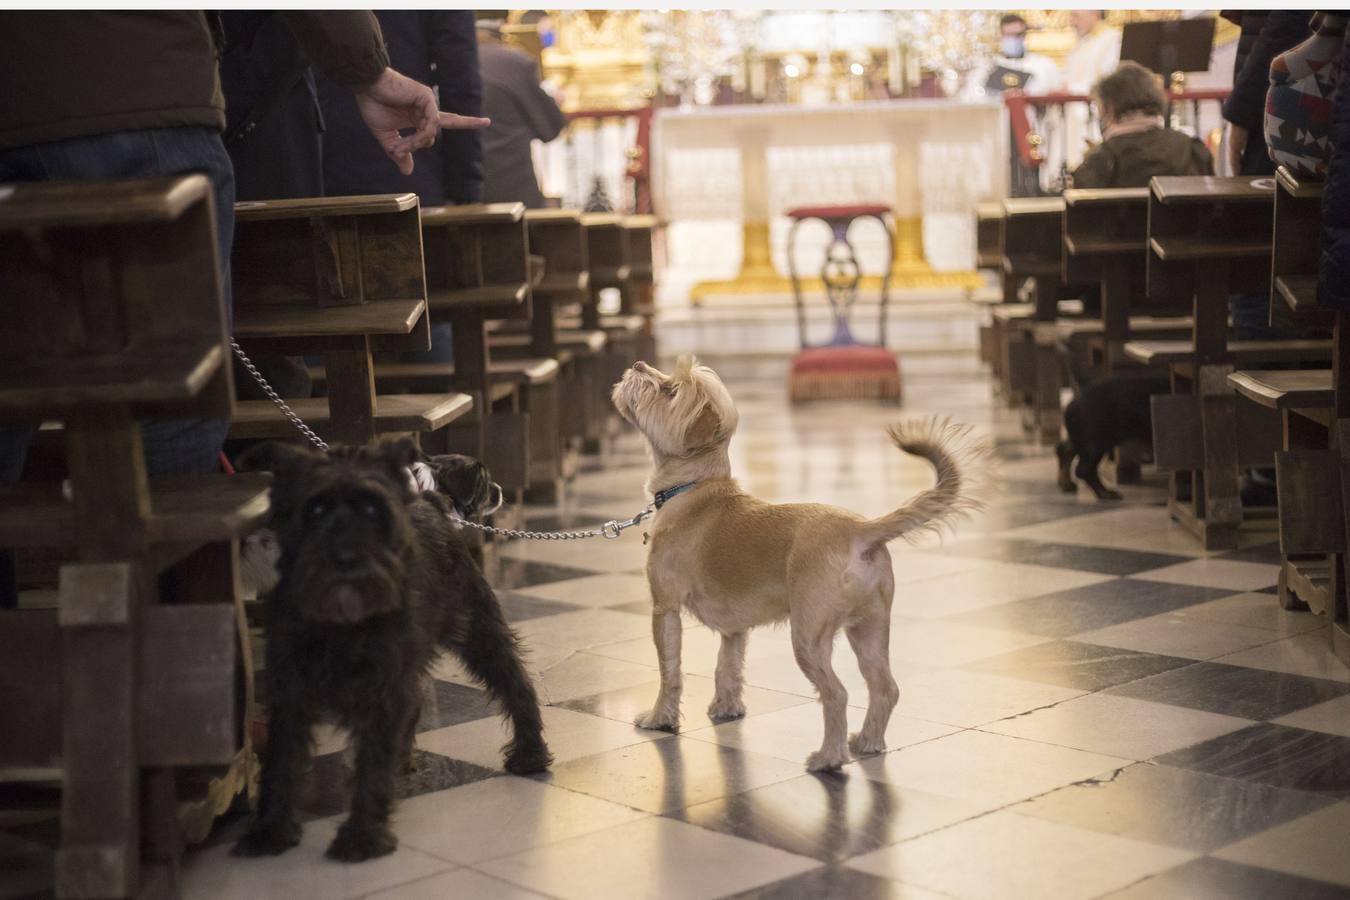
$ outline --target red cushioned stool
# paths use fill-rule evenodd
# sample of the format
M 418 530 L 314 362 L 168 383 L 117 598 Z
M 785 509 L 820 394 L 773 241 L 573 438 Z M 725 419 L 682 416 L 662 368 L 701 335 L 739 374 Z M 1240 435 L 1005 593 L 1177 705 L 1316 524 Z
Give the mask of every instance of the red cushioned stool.
M 798 317 L 800 352 L 794 357 L 789 376 L 789 397 L 794 401 L 836 399 L 878 399 L 899 403 L 901 399 L 901 380 L 897 357 L 884 347 L 889 283 L 892 273 L 895 236 L 889 220 L 890 208 L 884 205 L 843 205 L 793 208 L 786 213 L 794 221 L 789 232 L 787 254 Z M 881 279 L 877 344 L 859 343 L 850 329 L 850 317 L 861 280 L 861 270 L 848 233 L 854 220 L 871 217 L 881 223 L 888 236 L 887 264 Z M 820 276 L 834 317 L 834 335 L 827 344 L 812 346 L 807 339 L 804 296 L 793 253 L 799 225 L 810 219 L 823 220 L 831 229 L 832 239 L 826 250 Z

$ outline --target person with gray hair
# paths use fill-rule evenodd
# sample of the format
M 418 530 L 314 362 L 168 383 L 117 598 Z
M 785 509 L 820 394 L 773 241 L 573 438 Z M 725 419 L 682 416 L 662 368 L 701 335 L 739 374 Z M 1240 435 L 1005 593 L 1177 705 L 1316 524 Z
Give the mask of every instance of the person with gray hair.
M 1098 108 L 1104 140 L 1089 152 L 1071 177 L 1074 188 L 1146 187 L 1153 176 L 1213 175 L 1213 158 L 1203 143 L 1190 135 L 1165 127 L 1167 101 L 1157 76 L 1139 64 L 1127 61 L 1094 85 L 1091 96 Z

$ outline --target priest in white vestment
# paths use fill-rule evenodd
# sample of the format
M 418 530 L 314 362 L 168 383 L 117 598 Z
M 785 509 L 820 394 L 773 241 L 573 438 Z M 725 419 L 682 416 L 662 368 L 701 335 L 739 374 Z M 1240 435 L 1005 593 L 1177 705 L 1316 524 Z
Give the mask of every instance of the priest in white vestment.
M 1098 80 L 1114 72 L 1120 61 L 1121 30 L 1106 23 L 1101 10 L 1075 10 L 1070 13 L 1070 21 L 1079 37 L 1078 43 L 1065 60 L 1063 71 L 1063 89 L 1069 93 L 1087 95 Z M 1088 148 L 1088 141 L 1100 141 L 1098 125 L 1089 122 L 1088 103 L 1074 103 L 1066 106 L 1062 115 L 1054 114 L 1048 124 L 1046 164 L 1042 168 L 1042 186 L 1049 189 L 1057 184 L 1063 170 L 1072 171 L 1080 164 Z

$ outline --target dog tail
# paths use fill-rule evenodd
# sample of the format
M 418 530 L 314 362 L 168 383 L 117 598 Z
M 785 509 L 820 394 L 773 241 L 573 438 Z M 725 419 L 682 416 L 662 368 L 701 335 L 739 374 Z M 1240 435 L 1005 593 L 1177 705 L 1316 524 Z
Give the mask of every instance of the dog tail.
M 899 449 L 927 460 L 936 468 L 937 483 L 893 512 L 868 522 L 863 537 L 870 544 L 886 543 L 902 537 L 910 541 L 925 532 L 939 533 L 955 521 L 983 508 L 980 488 L 989 478 L 989 469 L 992 462 L 992 447 L 989 442 L 973 435 L 971 426 L 955 424 L 948 418 L 930 418 L 903 422 L 888 429 L 888 433 Z

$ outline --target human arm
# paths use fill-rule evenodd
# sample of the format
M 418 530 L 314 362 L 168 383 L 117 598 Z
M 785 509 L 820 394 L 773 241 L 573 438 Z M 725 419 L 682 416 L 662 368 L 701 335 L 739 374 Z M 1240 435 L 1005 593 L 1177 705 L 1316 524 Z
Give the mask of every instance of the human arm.
M 441 129 L 480 129 L 490 124 L 487 119 L 440 112 L 434 94 L 430 88 L 391 69 L 378 22 L 369 11 L 284 12 L 291 29 L 306 54 L 328 78 L 351 89 L 360 115 L 384 151 L 405 176 L 413 171 L 413 151 L 433 145 Z M 405 136 L 399 132 L 409 130 L 413 132 Z
M 1101 145 L 1087 153 L 1079 167 L 1072 172 L 1072 188 L 1106 188 L 1114 186 L 1114 161 Z
M 517 79 L 520 84 L 518 99 L 534 138 L 547 142 L 557 137 L 567 125 L 567 119 L 555 100 L 543 89 L 538 69 L 532 59 L 521 54 Z

